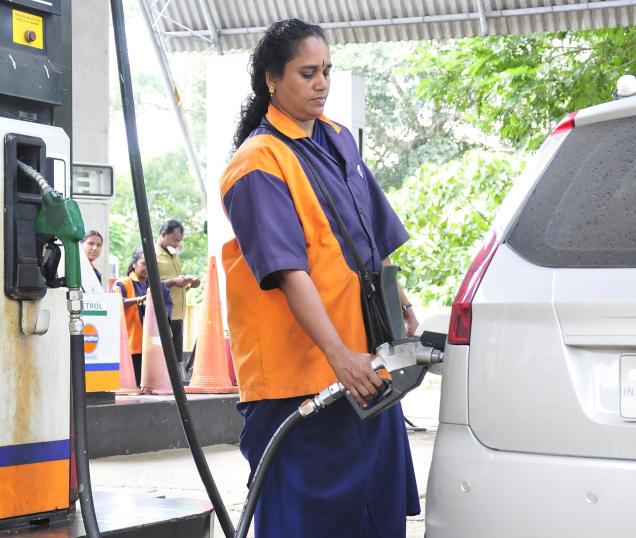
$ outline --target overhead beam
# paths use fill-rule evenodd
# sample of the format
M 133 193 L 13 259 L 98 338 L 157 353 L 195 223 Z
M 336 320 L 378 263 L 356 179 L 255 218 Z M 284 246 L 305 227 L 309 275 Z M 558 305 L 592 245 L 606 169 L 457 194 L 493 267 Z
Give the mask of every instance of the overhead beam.
M 523 16 L 544 15 L 595 10 L 603 10 L 630 7 L 636 7 L 636 0 L 608 0 L 573 4 L 485 11 L 474 11 L 466 13 L 435 15 L 427 15 L 411 17 L 350 21 L 326 22 L 319 25 L 329 30 L 365 28 L 384 26 L 411 25 L 450 22 L 480 21 Z M 221 28 L 217 30 L 219 37 L 241 35 L 260 34 L 266 30 L 266 26 L 256 26 L 254 27 L 232 28 Z M 168 38 L 198 37 L 208 39 L 208 31 L 191 30 L 193 31 L 165 31 L 161 34 Z

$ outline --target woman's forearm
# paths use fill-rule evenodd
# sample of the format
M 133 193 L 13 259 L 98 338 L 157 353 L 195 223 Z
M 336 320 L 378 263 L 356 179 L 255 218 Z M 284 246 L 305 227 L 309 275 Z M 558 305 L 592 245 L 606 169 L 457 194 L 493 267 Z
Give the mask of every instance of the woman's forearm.
M 371 367 L 371 356 L 367 353 L 354 352 L 345 345 L 329 317 L 316 288 L 313 282 L 307 273 L 301 270 L 286 270 L 277 272 L 278 281 L 293 316 L 308 335 L 324 354 L 339 381 L 341 381 L 360 405 L 364 405 L 367 399 L 371 398 L 382 385 L 382 380 Z

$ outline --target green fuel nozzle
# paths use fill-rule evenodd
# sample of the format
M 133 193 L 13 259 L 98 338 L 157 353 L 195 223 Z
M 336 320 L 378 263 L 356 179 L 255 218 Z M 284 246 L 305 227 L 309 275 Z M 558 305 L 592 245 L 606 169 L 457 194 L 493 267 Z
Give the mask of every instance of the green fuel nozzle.
M 36 230 L 39 234 L 55 236 L 61 241 L 64 247 L 65 259 L 65 276 L 67 289 L 81 289 L 81 271 L 79 253 L 79 242 L 84 238 L 84 223 L 77 202 L 69 198 L 65 198 L 51 187 L 42 175 L 33 168 L 18 160 L 18 167 L 28 176 L 38 183 L 42 191 L 42 204 L 36 220 Z
M 66 287 L 71 288 L 81 288 L 81 271 L 79 253 L 79 243 L 84 237 L 84 226 L 79 207 L 76 201 L 69 198 L 65 198 L 57 191 L 51 189 L 42 193 L 42 205 L 36 221 L 36 231 L 40 234 L 52 235 L 58 238 L 64 246 L 65 260 L 65 271 Z

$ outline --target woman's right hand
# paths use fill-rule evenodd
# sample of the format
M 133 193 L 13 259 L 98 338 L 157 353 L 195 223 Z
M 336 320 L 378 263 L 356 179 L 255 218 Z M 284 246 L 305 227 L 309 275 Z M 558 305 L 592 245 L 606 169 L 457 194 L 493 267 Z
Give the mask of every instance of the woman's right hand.
M 335 350 L 327 354 L 327 358 L 338 379 L 346 388 L 351 394 L 360 406 L 365 406 L 368 400 L 372 398 L 383 385 L 383 381 L 371 367 L 372 356 L 367 353 L 354 352 L 347 347 L 343 345 Z

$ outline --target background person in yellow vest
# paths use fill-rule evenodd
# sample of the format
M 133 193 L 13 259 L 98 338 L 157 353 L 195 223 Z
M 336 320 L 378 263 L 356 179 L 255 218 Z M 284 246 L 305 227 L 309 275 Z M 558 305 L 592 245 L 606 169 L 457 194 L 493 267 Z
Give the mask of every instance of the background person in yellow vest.
M 117 286 L 121 290 L 129 342 L 137 387 L 140 386 L 141 376 L 142 350 L 143 324 L 145 313 L 145 302 L 149 285 L 148 276 L 144 255 L 142 248 L 137 248 L 133 254 L 127 270 L 127 276 L 117 280 L 112 287 Z M 171 315 L 173 306 L 169 291 L 166 287 L 162 286 L 168 314 Z
M 156 241 L 157 248 L 156 253 L 160 277 L 164 285 L 169 289 L 173 304 L 171 326 L 174 345 L 178 361 L 182 363 L 183 345 L 183 324 L 186 302 L 186 292 L 188 288 L 197 288 L 200 284 L 200 279 L 195 276 L 181 274 L 182 262 L 179 255 L 183 249 L 182 243 L 184 235 L 184 227 L 179 221 L 171 219 L 164 222 L 159 231 L 159 236 Z

